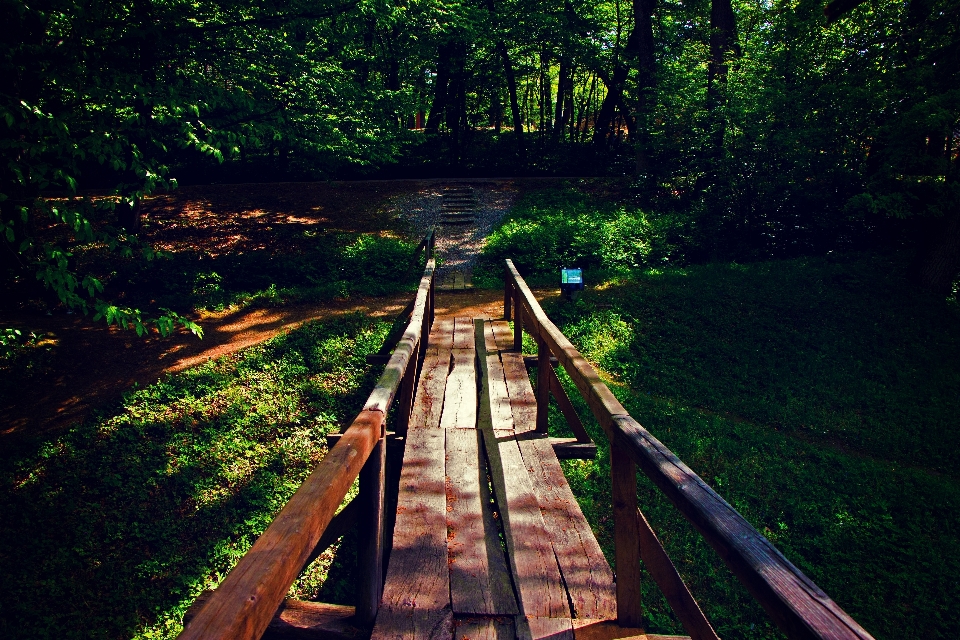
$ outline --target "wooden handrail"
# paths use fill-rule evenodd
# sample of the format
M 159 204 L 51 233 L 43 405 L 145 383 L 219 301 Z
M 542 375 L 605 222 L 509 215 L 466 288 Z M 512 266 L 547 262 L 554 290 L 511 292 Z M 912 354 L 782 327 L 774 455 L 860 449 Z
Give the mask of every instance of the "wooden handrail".
M 518 321 L 522 316 L 522 327 L 543 343 L 565 368 L 610 440 L 626 453 L 696 528 L 785 633 L 792 639 L 872 640 L 872 636 L 865 630 L 795 566 L 728 503 L 632 417 L 602 381 L 595 370 L 548 318 L 511 261 L 506 259 L 505 298 L 513 298 L 513 314 Z
M 405 375 L 411 364 L 416 368 L 418 349 L 428 336 L 432 318 L 435 260 L 430 256 L 418 289 L 410 321 L 390 360 L 363 409 L 278 515 L 179 635 L 179 640 L 212 639 L 235 640 L 260 638 L 332 519 L 338 507 L 366 462 L 385 436 L 386 414 L 403 380 L 414 382 L 415 376 Z M 429 257 L 432 252 L 432 232 L 425 241 Z M 379 466 L 382 480 L 382 459 Z

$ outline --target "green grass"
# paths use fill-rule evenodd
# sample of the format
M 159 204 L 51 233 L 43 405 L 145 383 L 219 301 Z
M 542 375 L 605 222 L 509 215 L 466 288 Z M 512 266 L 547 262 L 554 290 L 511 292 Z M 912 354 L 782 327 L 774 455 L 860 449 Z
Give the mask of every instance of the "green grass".
M 169 638 L 177 635 L 184 610 L 201 590 L 215 586 L 259 535 L 326 451 L 324 436 L 352 418 L 376 379 L 363 357 L 379 348 L 390 325 L 354 315 L 309 325 L 233 356 L 227 356 L 128 393 L 119 405 L 59 434 L 5 442 L 0 457 L 0 573 L 6 580 L 0 600 L 0 638 Z M 325 555 L 292 590 L 299 597 L 348 602 L 352 594 L 334 576 L 349 573 L 351 548 Z
M 955 305 L 917 292 L 899 276 L 904 266 L 898 259 L 866 254 L 748 264 L 718 264 L 634 273 L 588 293 L 579 303 L 554 305 L 547 310 L 585 355 L 614 377 L 611 388 L 633 415 L 731 503 L 799 567 L 879 640 L 917 632 L 929 638 L 956 638 L 960 632 L 960 599 L 954 587 L 960 568 L 960 477 L 956 457 L 960 443 L 956 416 L 960 414 L 960 315 Z M 698 535 L 648 481 L 641 479 L 640 504 L 722 638 L 764 638 L 776 633 L 771 622 Z M 612 561 L 608 450 L 596 425 L 591 426 L 601 450 L 595 462 L 564 462 L 568 478 Z M 683 631 L 650 581 L 644 586 L 650 630 L 679 633 Z M 560 433 L 562 419 L 555 415 L 554 428 Z

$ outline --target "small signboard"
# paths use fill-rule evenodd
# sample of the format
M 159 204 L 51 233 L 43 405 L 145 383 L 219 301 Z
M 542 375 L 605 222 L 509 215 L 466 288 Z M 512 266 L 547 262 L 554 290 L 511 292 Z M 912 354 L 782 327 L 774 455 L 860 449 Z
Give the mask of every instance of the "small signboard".
M 561 268 L 561 293 L 569 300 L 576 300 L 584 287 L 582 268 Z
M 582 273 L 582 269 L 576 268 L 563 268 L 561 275 L 561 284 L 583 284 Z

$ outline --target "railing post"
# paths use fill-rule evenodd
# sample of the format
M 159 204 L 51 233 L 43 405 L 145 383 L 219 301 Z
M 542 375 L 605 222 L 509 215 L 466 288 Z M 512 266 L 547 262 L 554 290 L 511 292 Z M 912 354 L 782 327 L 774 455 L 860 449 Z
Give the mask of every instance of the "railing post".
M 617 442 L 611 442 L 611 475 L 614 518 L 616 581 L 618 624 L 623 627 L 642 627 L 641 576 L 641 561 L 639 549 L 640 535 L 637 517 L 638 508 L 637 499 L 636 466 L 623 447 L 617 446 Z
M 523 317 L 524 309 L 522 303 L 518 298 L 516 301 L 514 312 L 514 350 L 518 353 L 522 353 L 523 323 Z
M 417 371 L 417 366 L 415 361 L 408 362 L 408 364 L 401 382 L 396 426 L 395 430 L 398 435 L 404 435 L 408 432 L 409 421 L 413 405 L 414 393 Z M 420 342 L 426 342 L 423 338 Z
M 510 278 L 511 275 L 509 270 L 505 270 L 504 283 L 504 319 L 508 321 L 511 319 L 511 305 L 513 296 L 512 285 Z
M 538 353 L 537 386 L 536 395 L 537 403 L 536 432 L 544 434 L 548 433 L 548 423 L 550 388 L 550 374 L 552 370 L 550 359 L 551 353 L 549 348 L 541 337 L 537 335 Z
M 359 475 L 359 493 L 357 497 L 360 509 L 358 527 L 358 580 L 356 618 L 358 625 L 372 627 L 377 615 L 383 589 L 383 547 L 386 444 L 385 433 L 382 428 L 380 440 L 374 448 Z M 407 366 L 415 368 L 413 361 Z

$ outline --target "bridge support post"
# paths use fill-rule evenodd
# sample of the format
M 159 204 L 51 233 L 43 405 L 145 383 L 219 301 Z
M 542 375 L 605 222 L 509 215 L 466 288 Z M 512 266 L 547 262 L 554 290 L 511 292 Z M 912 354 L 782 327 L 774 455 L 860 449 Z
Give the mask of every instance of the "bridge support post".
M 508 321 L 511 319 L 511 309 L 513 294 L 509 270 L 507 270 L 505 275 L 504 294 L 504 319 Z
M 611 472 L 614 519 L 617 611 L 618 624 L 623 627 L 642 627 L 641 579 L 640 534 L 637 517 L 638 509 L 637 498 L 636 465 L 626 452 L 626 449 L 611 442 Z
M 548 423 L 550 388 L 550 376 L 552 369 L 550 361 L 551 354 L 549 346 L 537 335 L 538 353 L 537 384 L 536 395 L 537 404 L 536 432 L 548 434 Z
M 382 594 L 383 580 L 384 518 L 386 445 L 385 433 L 382 429 L 380 440 L 374 448 L 359 475 L 359 493 L 357 498 L 360 509 L 358 527 L 358 579 L 356 617 L 358 626 L 372 627 L 376 618 Z
M 514 314 L 515 315 L 514 322 L 514 350 L 518 353 L 522 353 L 523 323 L 523 306 L 518 302 L 515 307 Z

